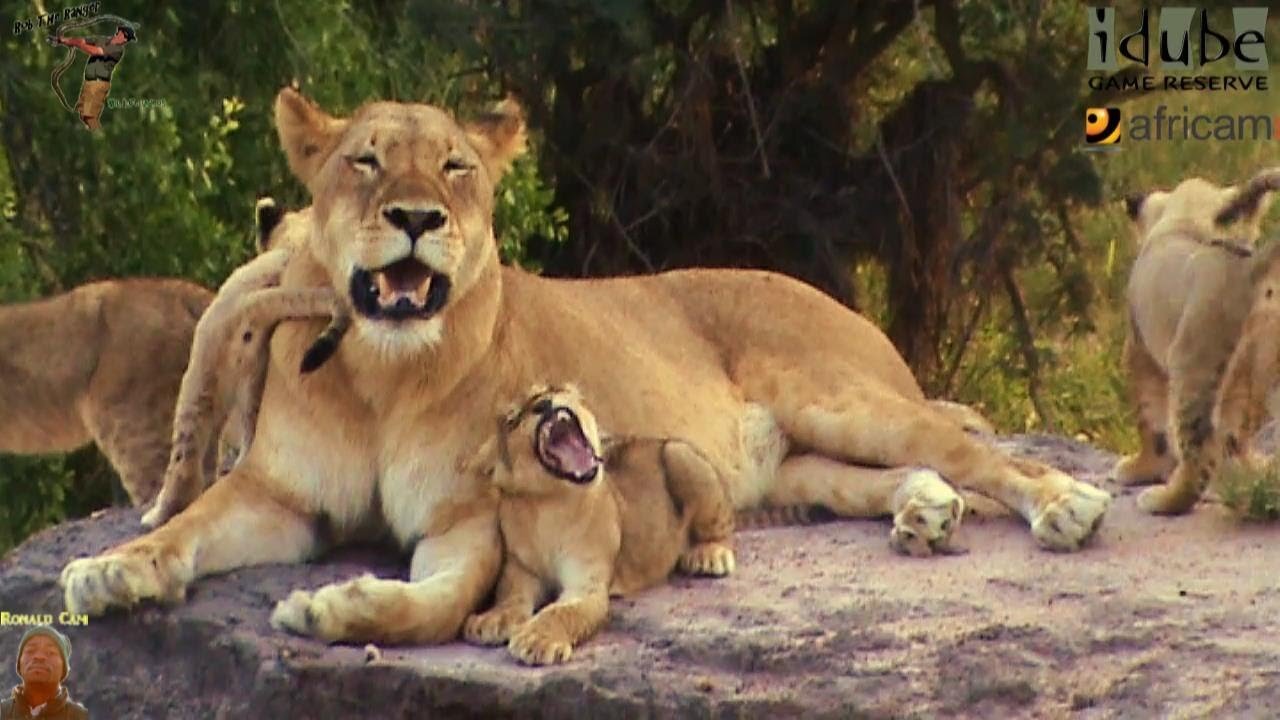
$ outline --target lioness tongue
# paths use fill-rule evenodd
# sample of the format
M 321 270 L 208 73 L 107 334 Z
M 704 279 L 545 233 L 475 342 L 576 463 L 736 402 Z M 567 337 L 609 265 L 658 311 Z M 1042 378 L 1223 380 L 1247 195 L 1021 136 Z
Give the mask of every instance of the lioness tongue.
M 402 260 L 374 274 L 379 293 L 379 303 L 385 306 L 394 305 L 403 298 L 407 299 L 416 306 L 423 306 L 426 302 L 433 276 L 430 270 L 421 264 L 411 260 Z

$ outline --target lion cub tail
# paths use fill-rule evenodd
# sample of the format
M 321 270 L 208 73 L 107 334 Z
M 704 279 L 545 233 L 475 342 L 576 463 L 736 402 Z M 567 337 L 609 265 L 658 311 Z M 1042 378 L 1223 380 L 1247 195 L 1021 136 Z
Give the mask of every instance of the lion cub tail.
M 1230 225 L 1242 219 L 1253 222 L 1265 212 L 1267 203 L 1263 202 L 1272 191 L 1280 190 L 1280 167 L 1272 167 L 1259 172 L 1236 192 L 1231 202 L 1221 209 L 1215 217 L 1215 223 L 1220 226 Z
M 350 328 L 352 320 L 351 315 L 344 313 L 336 314 L 330 323 L 306 351 L 302 360 L 300 370 L 302 374 L 307 374 L 317 369 L 331 358 L 336 351 L 342 339 Z
M 952 422 L 968 432 L 973 433 L 995 435 L 996 431 L 995 427 L 977 411 L 966 405 L 951 401 L 939 399 L 928 400 L 930 406 Z

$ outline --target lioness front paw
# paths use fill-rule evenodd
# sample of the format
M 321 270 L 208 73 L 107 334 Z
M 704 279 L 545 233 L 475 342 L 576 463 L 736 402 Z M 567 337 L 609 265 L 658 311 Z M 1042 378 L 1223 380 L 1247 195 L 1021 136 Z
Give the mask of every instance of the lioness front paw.
M 109 607 L 130 607 L 144 600 L 157 600 L 165 602 L 178 602 L 184 598 L 186 587 L 191 578 L 191 572 L 176 555 L 158 552 L 147 545 L 130 548 L 123 548 L 95 557 L 77 559 L 68 563 L 61 574 L 59 584 L 64 590 L 65 605 L 69 612 L 95 616 L 103 614 Z
M 1141 453 L 1127 456 L 1117 462 L 1110 474 L 1111 478 L 1120 485 L 1128 486 L 1149 484 L 1162 482 L 1174 468 L 1176 464 L 1169 455 L 1159 456 Z
M 707 542 L 694 545 L 681 554 L 679 561 L 679 567 L 684 574 L 722 577 L 730 574 L 736 569 L 736 560 L 734 551 L 730 546 L 719 542 Z
M 463 631 L 464 638 L 473 644 L 486 645 L 499 645 L 507 642 L 515 630 L 530 620 L 531 613 L 524 609 L 510 608 L 495 608 L 484 613 L 472 615 L 465 621 Z
M 540 624 L 532 621 L 525 624 L 512 635 L 508 644 L 508 652 L 520 662 L 530 665 L 543 665 L 563 663 L 571 659 L 573 647 L 568 639 L 558 632 L 550 632 Z
M 1031 532 L 1041 547 L 1056 551 L 1075 551 L 1098 530 L 1110 504 L 1111 496 L 1105 491 L 1088 484 L 1063 476 L 1069 485 L 1041 507 L 1031 520 Z
M 925 469 L 912 472 L 895 493 L 893 504 L 894 510 L 893 527 L 890 534 L 890 545 L 898 553 L 915 557 L 925 557 L 935 554 L 954 554 L 963 552 L 952 545 L 953 536 L 962 521 L 965 510 L 965 502 L 960 494 L 935 471 Z

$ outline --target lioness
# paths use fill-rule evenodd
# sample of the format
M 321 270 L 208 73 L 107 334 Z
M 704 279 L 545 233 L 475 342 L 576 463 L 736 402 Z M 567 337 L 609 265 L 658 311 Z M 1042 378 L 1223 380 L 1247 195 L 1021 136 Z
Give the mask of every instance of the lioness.
M 726 575 L 734 569 L 732 541 L 734 513 L 724 480 L 696 448 L 678 439 L 649 438 L 601 439 L 595 418 L 574 385 L 537 388 L 501 421 L 496 434 L 484 444 L 467 470 L 488 477 L 499 495 L 498 517 L 506 554 L 493 609 L 467 619 L 463 636 L 482 645 L 507 643 L 511 654 L 525 663 L 537 665 L 568 661 L 575 645 L 594 634 L 606 621 L 610 595 L 625 596 L 660 583 L 677 567 L 690 574 Z M 535 607 L 554 589 L 559 597 L 534 615 Z
M 302 371 L 323 363 L 349 324 L 350 316 L 337 292 L 329 289 L 279 289 L 280 276 L 294 252 L 310 233 L 309 210 L 286 213 L 271 198 L 264 196 L 254 207 L 259 256 L 232 272 L 197 325 L 187 370 L 184 374 L 173 416 L 172 452 L 155 505 L 142 516 L 143 526 L 156 527 L 187 506 L 204 489 L 208 480 L 202 459 L 219 450 L 211 442 L 220 428 L 223 444 L 234 448 L 237 456 L 218 472 L 226 472 L 247 453 L 252 440 L 267 370 L 269 334 L 283 320 L 331 316 L 333 320 L 313 351 L 303 358 Z
M 545 377 L 572 378 L 586 393 L 600 422 L 617 434 L 679 437 L 699 448 L 724 478 L 736 508 L 760 505 L 777 478 L 804 464 L 848 481 L 850 496 L 869 470 L 851 464 L 931 467 L 956 484 L 997 499 L 1026 518 L 1040 546 L 1073 551 L 1096 532 L 1111 495 L 1043 464 L 1015 460 L 967 433 L 928 403 L 906 364 L 883 333 L 870 322 L 808 285 L 770 272 L 702 269 L 594 280 L 548 279 L 500 264 L 492 227 L 494 185 L 524 146 L 524 122 L 513 102 L 464 125 L 433 105 L 370 102 L 345 119 L 329 115 L 288 87 L 276 97 L 276 124 L 292 171 L 311 191 L 313 233 L 283 272 L 282 288 L 331 287 L 348 293 L 356 314 L 350 332 L 327 365 L 304 377 L 296 371 L 322 321 L 288 323 L 276 329 L 254 444 L 245 459 L 168 524 L 94 557 L 72 560 L 60 576 L 69 609 L 95 614 L 150 598 L 179 599 L 194 578 L 252 564 L 300 562 L 371 527 L 385 532 L 412 551 L 408 581 L 365 577 L 292 595 L 272 612 L 277 625 L 328 640 L 422 643 L 450 641 L 495 582 L 502 556 L 494 498 L 461 465 L 489 434 L 506 400 Z
M 1126 289 L 1130 320 L 1124 353 L 1141 439 L 1141 451 L 1120 461 L 1112 474 L 1121 484 L 1159 482 L 1169 475 L 1167 484 L 1144 491 L 1138 498 L 1139 507 L 1150 513 L 1178 513 L 1190 510 L 1219 468 L 1222 440 L 1215 434 L 1214 409 L 1221 381 L 1252 303 L 1253 247 L 1273 189 L 1280 186 L 1280 168 L 1261 172 L 1242 186 L 1221 187 L 1200 178 L 1187 179 L 1173 189 L 1128 199 L 1128 210 L 1141 246 Z M 1174 413 L 1174 444 L 1170 447 L 1167 432 L 1170 407 Z M 1247 449 L 1248 437 L 1238 440 Z
M 213 298 L 213 293 L 192 283 L 171 279 L 128 279 L 90 283 L 51 298 L 0 307 L 0 439 L 0 453 L 65 453 L 93 441 L 112 464 L 133 505 L 142 505 L 156 496 L 168 457 L 174 406 L 197 320 Z M 212 464 L 214 458 L 196 458 Z

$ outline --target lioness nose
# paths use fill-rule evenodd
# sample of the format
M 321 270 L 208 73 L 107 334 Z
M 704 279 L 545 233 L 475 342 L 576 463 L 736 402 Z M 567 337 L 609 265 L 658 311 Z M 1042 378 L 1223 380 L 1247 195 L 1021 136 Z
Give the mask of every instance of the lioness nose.
M 406 232 L 412 241 L 418 239 L 423 233 L 438 229 L 446 224 L 447 216 L 443 209 L 439 208 L 423 209 L 410 209 L 399 207 L 384 208 L 383 214 L 392 225 Z

